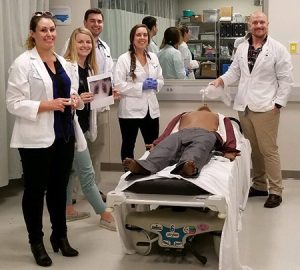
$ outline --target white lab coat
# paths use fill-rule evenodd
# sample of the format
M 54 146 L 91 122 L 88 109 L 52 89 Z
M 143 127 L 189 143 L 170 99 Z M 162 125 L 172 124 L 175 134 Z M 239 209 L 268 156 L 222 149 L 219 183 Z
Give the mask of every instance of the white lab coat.
M 248 52 L 249 44 L 248 42 L 244 42 L 238 46 L 234 59 L 229 69 L 225 74 L 221 76 L 225 86 L 229 85 L 239 80 L 238 89 L 235 99 L 233 109 L 240 111 L 244 111 L 247 105 L 250 110 L 257 112 L 265 112 L 273 109 L 276 102 L 282 106 L 286 106 L 293 82 L 291 57 L 286 48 L 280 43 L 268 36 L 265 44 L 256 61 L 251 73 L 249 72 L 248 61 Z
M 159 106 L 156 94 L 162 87 L 164 83 L 161 68 L 157 56 L 153 53 L 149 52 L 150 59 L 147 57 L 149 72 L 146 72 L 144 68 L 137 59 L 135 73 L 137 77 L 134 82 L 130 76 L 129 77 L 131 59 L 129 51 L 119 57 L 116 65 L 114 78 L 116 87 L 120 92 L 121 96 L 119 105 L 118 118 L 144 118 L 146 115 L 149 107 L 150 116 L 154 119 L 160 116 Z M 143 82 L 148 78 L 156 79 L 158 83 L 157 90 L 142 90 Z
M 99 68 L 99 72 L 100 74 L 109 72 L 113 74 L 113 69 L 114 65 L 112 55 L 111 57 L 110 47 L 106 44 L 108 43 L 104 42 L 100 37 L 98 38 L 100 41 L 105 46 L 101 46 L 99 50 L 96 43 L 96 47 L 97 63 Z
M 49 111 L 38 113 L 41 100 L 53 100 L 53 84 L 50 76 L 45 66 L 36 49 L 36 47 L 31 50 L 27 50 L 15 59 L 14 63 L 10 66 L 6 98 L 7 108 L 9 112 L 16 116 L 10 146 L 13 148 L 46 148 L 52 145 L 55 139 L 54 124 L 54 111 Z M 77 117 L 74 117 L 74 126 L 78 152 L 86 149 L 86 141 L 81 141 L 84 137 L 79 125 Z M 62 65 L 71 80 L 71 94 L 77 94 L 76 87 L 74 84 L 74 74 L 72 74 L 72 70 L 63 57 L 56 54 L 57 58 Z M 79 108 L 83 108 L 83 103 L 81 103 Z
M 180 52 L 172 46 L 170 45 L 165 45 L 165 47 L 160 50 L 158 54 L 158 58 L 161 66 L 164 79 L 184 79 L 186 78 L 186 74 L 183 61 Z
M 155 42 L 151 39 L 151 40 L 148 46 L 148 51 L 151 52 L 155 53 L 157 55 L 159 51 L 159 48 Z
M 86 137 L 92 142 L 93 142 L 96 140 L 98 132 L 97 131 L 97 110 L 91 110 L 90 113 L 90 118 L 89 129 L 86 133 Z M 77 83 L 77 90 L 78 92 L 79 83 L 79 79 L 78 64 L 76 63 L 69 63 L 71 64 L 73 69 L 74 79 Z M 91 76 L 92 75 L 89 71 L 89 76 Z
M 199 68 L 199 64 L 198 61 L 194 60 L 192 60 L 192 55 L 190 50 L 189 49 L 187 44 L 183 41 L 179 46 L 178 49 L 180 52 L 181 53 L 184 64 L 185 69 L 190 71 L 187 76 L 187 79 L 195 79 L 195 76 L 193 70 Z

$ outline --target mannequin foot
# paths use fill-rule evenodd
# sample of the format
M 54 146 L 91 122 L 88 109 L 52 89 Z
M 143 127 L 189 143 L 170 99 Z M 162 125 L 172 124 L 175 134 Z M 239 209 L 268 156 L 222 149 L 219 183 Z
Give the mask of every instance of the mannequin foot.
M 198 170 L 196 166 L 194 161 L 190 160 L 186 162 L 185 163 L 182 168 L 180 172 L 180 174 L 182 177 L 189 178 L 196 177 L 198 174 Z
M 138 163 L 133 159 L 129 158 L 125 158 L 125 159 L 122 164 L 123 164 L 123 166 L 126 171 L 130 171 L 135 174 L 150 175 L 150 172 L 144 168 Z

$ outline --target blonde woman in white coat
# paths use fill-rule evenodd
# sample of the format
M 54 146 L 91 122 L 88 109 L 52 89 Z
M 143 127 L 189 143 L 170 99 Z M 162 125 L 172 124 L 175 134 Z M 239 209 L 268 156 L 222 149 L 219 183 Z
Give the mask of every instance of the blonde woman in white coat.
M 72 164 L 74 151 L 75 133 L 73 122 L 73 110 L 79 107 L 80 100 L 74 89 L 71 97 L 72 75 L 68 69 L 64 59 L 53 52 L 56 36 L 56 27 L 50 12 L 36 12 L 30 22 L 30 32 L 27 42 L 27 50 L 16 59 L 10 68 L 6 99 L 8 111 L 16 117 L 11 142 L 11 148 L 18 148 L 21 158 L 24 180 L 24 192 L 22 202 L 23 213 L 28 233 L 31 250 L 38 265 L 43 266 L 50 266 L 52 262 L 45 249 L 43 242 L 43 226 L 42 222 L 44 198 L 46 195 L 46 201 L 52 227 L 52 233 L 50 239 L 54 253 L 61 250 L 63 256 L 71 257 L 78 255 L 78 251 L 72 248 L 68 243 L 65 211 L 66 205 L 66 189 Z
M 160 113 L 159 106 L 156 94 L 163 86 L 163 82 L 162 71 L 157 56 L 153 53 L 148 53 L 146 49 L 150 40 L 149 32 L 146 25 L 140 24 L 132 28 L 130 34 L 130 44 L 129 51 L 121 55 L 118 59 L 116 66 L 114 79 L 116 87 L 120 92 L 120 99 L 118 115 L 122 138 L 121 157 L 122 161 L 127 157 L 134 158 L 134 148 L 139 128 L 143 137 L 146 150 L 158 136 L 159 132 L 159 119 Z
M 96 59 L 98 67 L 98 74 L 113 73 L 114 64 L 108 44 L 101 39 L 101 34 L 104 28 L 104 15 L 100 9 L 96 8 L 92 8 L 87 10 L 84 14 L 84 21 L 83 19 L 84 27 L 87 28 L 92 33 L 96 46 Z M 102 178 L 101 171 L 101 152 L 103 151 L 105 142 L 105 131 L 108 127 L 109 117 L 109 105 L 98 109 L 92 116 L 91 123 L 87 138 L 88 138 L 88 145 L 94 168 L 96 177 L 96 182 L 98 186 L 101 182 Z M 68 39 L 61 54 L 64 55 L 67 49 L 69 43 Z M 104 201 L 106 200 L 106 196 L 103 192 L 99 190 Z
M 88 91 L 87 78 L 88 76 L 97 74 L 98 68 L 96 61 L 95 45 L 92 34 L 89 30 L 83 27 L 81 27 L 76 29 L 72 32 L 65 56 L 65 57 L 70 63 L 74 70 L 75 77 L 74 79 L 78 84 L 78 92 L 85 105 L 84 109 L 76 112 L 78 114 L 80 126 L 83 132 L 87 135 L 91 133 L 91 118 L 95 117 L 96 111 L 91 109 L 89 104 L 93 99 L 93 94 Z M 101 215 L 99 226 L 111 230 L 116 230 L 114 221 L 111 213 L 106 212 L 106 206 L 102 199 L 95 181 L 95 174 L 88 147 L 83 151 L 79 151 L 75 150 L 74 159 L 74 168 L 79 178 L 82 190 L 87 199 L 94 209 L 97 214 Z M 89 217 L 89 213 L 76 211 L 72 203 L 72 176 L 68 185 L 66 215 L 67 213 L 67 220 L 71 221 Z

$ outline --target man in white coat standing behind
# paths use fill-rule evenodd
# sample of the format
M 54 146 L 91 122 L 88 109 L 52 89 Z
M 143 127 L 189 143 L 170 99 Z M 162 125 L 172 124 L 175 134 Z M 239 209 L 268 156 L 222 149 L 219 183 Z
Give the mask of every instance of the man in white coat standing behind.
M 263 207 L 272 208 L 279 206 L 282 201 L 282 180 L 280 160 L 277 143 L 277 137 L 281 107 L 285 107 L 287 103 L 293 81 L 292 72 L 291 56 L 283 45 L 268 36 L 268 17 L 263 13 L 259 11 L 254 13 L 250 16 L 249 27 L 252 36 L 238 47 L 232 64 L 226 73 L 210 83 L 216 86 L 226 86 L 239 81 L 238 88 L 234 103 L 234 109 L 238 111 L 241 125 L 245 135 L 250 141 L 252 149 L 253 184 L 249 192 L 249 197 L 258 196 L 268 196 L 268 197 Z
M 157 20 L 155 17 L 151 16 L 147 16 L 143 18 L 142 23 L 143 24 L 144 24 L 148 27 L 150 36 L 150 42 L 148 46 L 148 51 L 151 52 L 155 53 L 157 55 L 159 51 L 159 48 L 155 42 L 154 43 L 153 37 L 156 36 L 156 35 L 158 31 Z
M 92 34 L 95 40 L 96 46 L 96 57 L 99 73 L 100 74 L 109 72 L 113 74 L 113 67 L 114 63 L 110 53 L 110 47 L 100 38 L 100 34 L 102 33 L 104 25 L 104 18 L 103 14 L 101 10 L 97 8 L 93 8 L 86 11 L 84 17 L 84 27 L 88 29 Z M 109 107 L 103 107 L 97 114 L 97 119 L 92 122 L 94 132 L 91 132 L 90 140 L 88 143 L 90 153 L 93 165 L 95 171 L 96 181 L 99 185 L 101 178 L 101 153 L 103 149 L 104 145 L 104 132 L 108 125 L 108 113 Z M 68 39 L 63 50 L 62 55 L 64 54 L 68 45 L 69 41 Z M 104 201 L 106 200 L 106 196 L 100 191 L 101 194 Z

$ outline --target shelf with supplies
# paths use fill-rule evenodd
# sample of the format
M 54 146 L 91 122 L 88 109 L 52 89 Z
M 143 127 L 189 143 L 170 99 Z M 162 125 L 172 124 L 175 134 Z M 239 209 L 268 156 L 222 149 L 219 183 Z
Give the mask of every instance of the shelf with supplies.
M 221 75 L 225 73 L 229 67 L 232 61 L 232 57 L 234 49 L 234 44 L 236 39 L 239 38 L 244 37 L 246 33 L 247 27 L 247 23 L 242 23 L 222 22 L 222 21 L 218 23 L 219 28 L 218 30 L 219 36 L 218 40 L 219 56 L 218 61 L 219 71 L 219 75 Z
M 234 43 L 237 38 L 245 36 L 247 28 L 247 23 L 235 23 L 224 21 L 198 22 L 192 21 L 181 21 L 180 19 L 179 24 L 185 24 L 191 31 L 191 39 L 186 43 L 194 56 L 194 59 L 200 61 L 200 68 L 196 70 L 195 75 L 196 79 L 215 78 L 226 72 L 232 61 L 232 55 L 234 48 Z
M 218 42 L 218 27 L 217 22 L 190 22 L 185 24 L 191 31 L 191 38 L 187 44 L 195 59 L 200 62 L 200 67 L 195 71 L 195 75 L 196 79 L 215 78 L 217 77 L 217 58 L 218 50 L 217 46 Z

